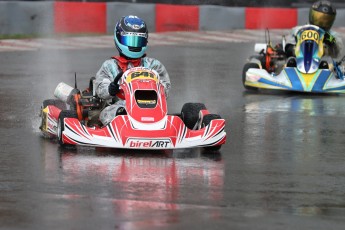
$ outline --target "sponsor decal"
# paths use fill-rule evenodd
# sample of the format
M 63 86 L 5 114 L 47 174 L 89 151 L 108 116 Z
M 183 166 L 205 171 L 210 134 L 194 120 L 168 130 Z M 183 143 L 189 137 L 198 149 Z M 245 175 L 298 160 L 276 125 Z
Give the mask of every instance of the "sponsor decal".
M 134 29 L 139 29 L 144 27 L 144 23 L 142 22 L 141 21 L 138 17 L 133 15 L 129 15 L 127 18 L 129 19 L 125 21 L 126 26 L 130 27 Z M 137 24 L 134 24 L 135 23 Z M 139 23 L 141 24 L 138 24 Z
M 143 104 L 156 104 L 156 100 L 139 100 L 141 99 L 137 100 L 138 103 Z
M 142 116 L 141 121 L 154 121 L 154 118 L 152 117 L 143 117 Z
M 128 139 L 127 144 L 126 142 L 126 147 L 133 148 L 168 148 L 172 147 L 172 144 L 170 139 L 157 139 L 153 140 L 137 139 Z
M 130 32 L 121 32 L 121 34 L 120 32 L 121 36 L 137 36 L 147 38 L 147 34 L 145 33 Z
M 48 131 L 49 129 L 52 130 L 54 133 L 57 132 L 57 124 L 56 123 L 54 124 L 53 122 L 49 122 L 47 123 Z

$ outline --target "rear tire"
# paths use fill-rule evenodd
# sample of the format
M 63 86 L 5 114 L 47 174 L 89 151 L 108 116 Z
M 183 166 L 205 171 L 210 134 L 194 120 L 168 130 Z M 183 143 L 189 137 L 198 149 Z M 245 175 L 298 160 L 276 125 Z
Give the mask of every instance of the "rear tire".
M 193 129 L 199 118 L 199 114 L 200 110 L 205 110 L 206 108 L 206 106 L 202 103 L 185 103 L 182 108 L 181 112 L 181 116 L 184 123 L 189 129 Z
M 217 114 L 208 114 L 204 116 L 202 122 L 202 128 L 203 128 L 210 124 L 212 120 L 217 119 L 221 119 L 221 116 Z M 216 151 L 220 150 L 221 146 L 222 145 L 216 145 L 218 146 L 213 146 L 205 147 L 203 148 L 207 151 Z
M 57 128 L 58 140 L 59 144 L 64 147 L 69 146 L 74 146 L 72 145 L 63 143 L 62 136 L 62 134 L 64 130 L 64 118 L 78 118 L 76 111 L 68 110 L 62 110 L 60 113 L 58 120 Z
M 259 65 L 255 63 L 246 63 L 243 68 L 242 77 L 242 83 L 245 89 L 250 90 L 258 90 L 258 88 L 245 85 L 246 78 L 246 74 L 249 69 L 252 68 L 260 69 Z
M 46 99 L 48 100 L 44 100 L 42 104 L 42 109 L 43 109 L 50 105 L 54 106 L 62 110 L 66 110 L 67 108 L 66 103 L 60 100 L 56 99 Z

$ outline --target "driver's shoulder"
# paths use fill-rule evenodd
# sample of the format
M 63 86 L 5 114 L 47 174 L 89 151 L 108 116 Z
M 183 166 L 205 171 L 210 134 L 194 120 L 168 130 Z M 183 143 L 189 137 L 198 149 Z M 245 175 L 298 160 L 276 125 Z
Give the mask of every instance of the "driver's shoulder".
M 142 59 L 143 63 L 149 66 L 153 65 L 157 65 L 161 64 L 161 63 L 158 59 L 150 57 L 143 57 Z
M 103 60 L 102 66 L 109 66 L 116 65 L 117 60 L 116 62 L 116 60 L 111 58 L 112 59 L 108 59 L 104 61 Z

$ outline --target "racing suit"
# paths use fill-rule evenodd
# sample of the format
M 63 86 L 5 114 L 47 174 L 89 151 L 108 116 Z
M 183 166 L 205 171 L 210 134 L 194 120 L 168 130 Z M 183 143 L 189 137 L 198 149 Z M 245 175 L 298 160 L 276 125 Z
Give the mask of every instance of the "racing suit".
M 115 98 L 109 94 L 109 87 L 110 83 L 114 81 L 115 77 L 120 73 L 134 67 L 145 67 L 156 70 L 160 76 L 160 80 L 165 90 L 165 94 L 167 98 L 171 87 L 170 79 L 167 71 L 163 64 L 159 61 L 157 59 L 146 57 L 145 56 L 139 59 L 127 59 L 121 56 L 116 56 L 105 61 L 97 73 L 94 86 L 96 91 L 97 96 L 105 100 L 116 98 L 117 101 L 115 103 L 108 106 L 103 109 L 100 114 L 99 119 L 104 126 L 111 122 L 118 112 L 125 109 L 125 101 L 115 96 Z

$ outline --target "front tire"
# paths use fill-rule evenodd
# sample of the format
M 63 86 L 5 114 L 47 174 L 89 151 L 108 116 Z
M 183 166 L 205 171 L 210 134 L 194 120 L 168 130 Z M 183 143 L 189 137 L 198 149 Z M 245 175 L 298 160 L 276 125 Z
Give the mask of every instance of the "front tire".
M 255 63 L 246 63 L 243 68 L 242 77 L 242 83 L 245 89 L 250 90 L 258 90 L 258 88 L 250 86 L 245 85 L 246 78 L 246 74 L 249 69 L 252 68 L 260 69 L 259 65 Z
M 181 112 L 181 116 L 184 123 L 189 129 L 193 129 L 196 123 L 198 122 L 199 118 L 199 114 L 200 110 L 205 110 L 206 108 L 206 106 L 202 103 L 185 103 L 182 108 Z
M 64 120 L 66 118 L 78 118 L 76 111 L 68 110 L 62 110 L 59 115 L 57 127 L 58 141 L 61 147 L 62 146 L 64 147 L 69 146 L 73 146 L 69 144 L 65 144 L 63 141 L 62 134 L 64 130 L 64 125 L 65 127 Z
M 202 128 L 203 128 L 210 124 L 212 120 L 217 119 L 221 119 L 221 116 L 217 114 L 208 114 L 204 116 L 202 122 Z M 205 147 L 203 148 L 207 151 L 219 151 L 221 147 L 221 145 L 216 145 L 218 146 L 211 146 Z

